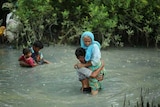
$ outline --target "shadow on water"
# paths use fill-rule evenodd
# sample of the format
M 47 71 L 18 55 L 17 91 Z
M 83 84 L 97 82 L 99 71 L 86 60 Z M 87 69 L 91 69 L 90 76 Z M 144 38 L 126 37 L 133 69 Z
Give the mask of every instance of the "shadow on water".
M 126 100 L 125 105 L 130 105 L 130 107 L 134 107 L 134 105 L 137 105 L 137 101 L 141 101 L 141 90 L 143 88 L 144 102 L 150 102 L 154 101 L 155 105 L 160 102 L 160 65 L 160 51 L 153 49 L 131 48 L 124 48 L 120 49 L 114 48 L 106 50 L 102 50 L 102 57 L 105 62 L 105 67 L 107 71 L 105 78 L 102 83 L 103 85 L 103 89 L 98 95 L 94 96 L 87 94 L 81 94 L 80 89 L 81 85 L 77 78 L 77 76 L 73 66 L 77 61 L 74 54 L 76 47 L 68 46 L 52 46 L 46 47 L 41 51 L 44 53 L 44 58 L 54 63 L 51 64 L 38 66 L 34 68 L 24 68 L 19 66 L 17 59 L 21 54 L 21 50 L 9 49 L 0 48 L 0 107 L 91 107 L 120 107 L 124 106 L 124 99 Z

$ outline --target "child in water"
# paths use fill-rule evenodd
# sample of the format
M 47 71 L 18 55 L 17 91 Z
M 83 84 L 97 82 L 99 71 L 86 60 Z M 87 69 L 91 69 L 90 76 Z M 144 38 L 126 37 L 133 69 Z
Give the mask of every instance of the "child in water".
M 32 54 L 31 56 L 35 62 L 39 65 L 44 64 L 49 64 L 50 62 L 44 59 L 43 56 L 42 52 L 39 50 L 43 49 L 43 43 L 40 41 L 35 41 L 33 44 L 33 46 L 29 48 Z M 22 61 L 20 63 L 21 66 L 27 66 L 25 67 L 30 66 L 28 64 Z
M 37 62 L 36 64 L 35 62 L 31 56 L 32 54 L 30 49 L 28 48 L 24 48 L 23 51 L 23 53 L 18 60 L 18 61 L 26 63 L 28 66 L 28 67 L 32 67 L 37 66 Z M 22 66 L 24 65 L 20 63 L 21 67 Z
M 85 32 L 81 35 L 80 41 L 81 45 L 81 47 L 86 50 L 85 61 L 88 62 L 84 64 L 84 63 L 77 64 L 77 65 L 79 68 L 83 67 L 87 67 L 92 70 L 92 72 L 99 68 L 100 66 L 101 68 L 101 56 L 100 47 L 100 43 L 94 40 L 94 36 L 92 32 L 87 31 Z M 97 79 L 95 78 L 90 78 L 89 81 L 90 86 L 92 90 L 91 93 L 92 95 L 96 95 L 98 92 L 100 88 L 101 90 L 101 83 L 98 81 L 103 80 L 104 70 L 104 68 L 100 73 L 98 78 Z
M 39 50 L 43 49 L 43 43 L 40 41 L 35 41 L 33 44 L 33 45 L 30 49 L 32 53 L 32 57 L 35 61 L 36 63 L 41 64 L 39 65 L 46 63 L 47 64 L 51 63 L 50 62 L 44 59 L 43 56 L 42 52 Z

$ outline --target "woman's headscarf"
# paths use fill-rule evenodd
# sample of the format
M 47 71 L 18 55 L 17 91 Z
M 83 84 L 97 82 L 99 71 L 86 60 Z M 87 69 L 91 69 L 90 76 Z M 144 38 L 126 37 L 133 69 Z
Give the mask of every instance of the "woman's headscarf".
M 94 40 L 94 36 L 92 32 L 87 31 L 83 33 L 82 34 L 80 39 L 80 43 L 81 47 L 85 49 L 86 51 L 85 60 L 87 61 L 91 60 L 92 53 L 93 49 L 93 45 L 96 44 L 97 44 L 100 49 L 101 47 L 99 42 Z M 85 36 L 87 36 L 91 38 L 91 44 L 88 46 L 87 47 L 84 43 L 83 37 L 84 39 Z

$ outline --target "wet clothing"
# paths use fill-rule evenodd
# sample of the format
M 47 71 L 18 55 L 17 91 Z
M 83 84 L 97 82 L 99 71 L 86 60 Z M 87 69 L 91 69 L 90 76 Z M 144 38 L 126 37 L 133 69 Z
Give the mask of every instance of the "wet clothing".
M 83 67 L 78 69 L 77 68 L 77 72 L 79 80 L 80 81 L 90 77 L 90 76 L 92 72 L 90 69 Z
M 90 86 L 92 90 L 97 91 L 95 90 L 99 90 L 103 87 L 102 86 L 101 82 L 96 79 L 90 79 L 89 82 L 89 86 Z
M 38 53 L 34 52 L 33 48 L 31 47 L 30 49 L 32 53 L 32 56 L 31 56 L 34 60 L 35 61 L 37 62 L 35 63 L 42 64 L 44 63 L 43 58 L 43 54 L 39 51 Z M 38 62 L 37 60 L 37 56 L 40 56 L 40 60 Z
M 78 69 L 77 70 L 78 77 L 80 82 L 81 81 L 87 78 L 89 79 L 89 84 L 92 90 L 99 90 L 101 87 L 101 82 L 99 81 L 95 78 L 90 78 L 92 72 L 93 71 L 88 68 L 83 67 Z M 99 75 L 104 75 L 104 70 L 102 70 Z M 100 65 L 101 67 L 101 64 Z
M 20 55 L 19 61 L 23 61 L 28 64 L 28 65 L 32 67 L 36 65 L 35 64 L 34 61 L 32 57 L 28 58 L 25 58 L 23 54 L 21 57 Z
M 100 47 L 101 49 L 100 43 L 94 40 L 94 36 L 93 33 L 92 33 L 88 31 L 84 32 L 81 36 L 80 43 L 81 43 L 81 47 L 84 49 L 85 49 L 86 52 L 85 56 L 85 60 L 86 62 L 91 61 L 92 65 L 92 66 L 96 66 L 100 64 L 98 63 L 102 62 L 100 61 L 101 57 Z M 87 36 L 91 38 L 91 44 L 89 46 L 85 46 L 85 44 L 83 38 Z
M 101 89 L 102 87 L 101 82 L 99 81 L 95 78 L 89 78 L 89 84 L 93 91 L 94 90 L 95 91 Z M 101 67 L 101 63 L 99 63 L 99 65 L 95 66 L 91 66 L 88 68 L 92 70 L 92 72 L 93 72 L 100 67 Z M 105 69 L 103 68 L 98 75 L 98 76 L 103 75 L 104 77 L 105 73 Z
M 94 40 L 94 36 L 93 33 L 87 31 L 85 32 L 81 35 L 80 44 L 81 42 L 81 46 L 84 50 L 85 49 L 86 52 L 85 57 L 85 61 L 91 61 L 92 65 L 92 66 L 89 67 L 91 70 L 93 72 L 100 67 L 101 67 L 101 62 L 100 58 L 101 60 L 101 56 L 100 47 L 101 49 L 100 43 Z M 92 89 L 93 90 L 97 90 L 102 87 L 101 86 L 101 85 L 99 81 L 95 78 L 89 78 L 89 82 L 90 86 Z M 91 38 L 91 44 L 89 46 L 85 46 L 85 44 L 83 38 L 87 36 Z M 103 75 L 103 72 L 102 73 Z
M 96 66 L 100 64 L 101 62 L 100 58 L 101 60 L 101 53 L 99 47 L 95 44 L 93 44 L 93 48 L 92 55 L 90 60 L 92 64 L 92 66 Z
M 94 40 L 94 36 L 92 32 L 87 31 L 85 32 L 81 35 L 80 42 L 81 47 L 86 50 L 85 59 L 85 61 L 90 61 L 91 60 L 93 56 L 92 57 L 93 52 L 100 50 L 101 47 L 99 42 Z M 91 38 L 91 44 L 88 46 L 85 45 L 83 38 L 87 36 Z M 99 48 L 95 48 L 95 44 L 96 46 Z

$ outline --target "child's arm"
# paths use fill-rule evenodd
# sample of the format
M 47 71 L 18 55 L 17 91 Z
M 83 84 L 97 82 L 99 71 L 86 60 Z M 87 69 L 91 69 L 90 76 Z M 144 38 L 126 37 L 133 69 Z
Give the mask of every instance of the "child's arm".
M 92 66 L 92 63 L 90 61 L 86 63 L 80 63 L 74 65 L 78 68 L 79 68 Z
M 42 57 L 40 56 L 42 55 L 37 55 L 36 60 L 36 62 L 41 62 L 39 61 L 43 60 L 43 63 L 47 64 L 52 63 L 48 61 Z
M 43 59 L 44 63 L 48 64 L 52 63 L 48 61 L 49 60 Z

